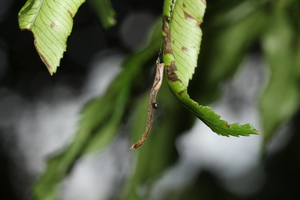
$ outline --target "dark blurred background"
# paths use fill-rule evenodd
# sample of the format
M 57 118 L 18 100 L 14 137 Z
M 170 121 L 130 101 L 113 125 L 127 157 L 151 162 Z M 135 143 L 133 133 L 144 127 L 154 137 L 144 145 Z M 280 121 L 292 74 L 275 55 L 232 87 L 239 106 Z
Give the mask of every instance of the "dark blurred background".
M 160 16 L 163 4 L 160 0 L 147 1 L 143 0 L 111 0 L 112 5 L 116 13 L 117 25 L 106 30 L 101 25 L 89 1 L 83 4 L 74 18 L 74 25 L 72 33 L 68 40 L 68 46 L 57 72 L 52 77 L 34 49 L 32 32 L 21 31 L 18 26 L 18 12 L 26 1 L 0 0 L 0 200 L 27 200 L 32 199 L 30 188 L 46 167 L 46 159 L 63 149 L 73 138 L 81 108 L 88 100 L 103 93 L 110 82 L 120 71 L 120 65 L 125 57 L 140 48 L 147 39 L 147 34 Z M 251 200 L 300 199 L 299 189 L 300 179 L 300 143 L 299 128 L 300 114 L 298 110 L 295 116 L 279 128 L 264 149 L 262 135 L 237 138 L 227 138 L 216 135 L 199 121 L 191 128 L 176 138 L 175 143 L 178 153 L 176 162 L 157 177 L 150 177 L 152 185 L 150 192 L 145 190 L 144 186 L 137 186 L 138 194 L 148 193 L 148 199 L 178 199 L 230 200 L 247 199 Z M 126 181 L 134 172 L 134 154 L 127 149 L 131 143 L 128 138 L 118 137 L 104 152 L 84 157 L 75 165 L 72 171 L 59 186 L 60 195 L 59 199 L 68 200 L 91 200 L 122 199 L 120 194 L 126 190 Z M 269 74 L 258 42 L 253 42 L 242 57 L 240 67 L 234 76 L 217 84 L 222 94 L 210 98 L 216 100 L 210 104 L 219 115 L 231 122 L 252 123 L 258 130 L 262 129 L 257 103 L 259 95 L 265 86 L 265 81 Z M 202 29 L 204 33 L 203 46 L 209 49 L 210 41 L 219 29 L 211 29 L 203 23 Z M 209 6 L 220 1 L 207 1 L 208 5 L 205 21 L 212 21 L 215 12 L 222 12 L 222 7 Z M 191 93 L 197 95 L 198 82 L 193 80 L 191 84 Z M 151 84 L 154 70 L 146 80 L 148 86 L 141 86 L 139 93 Z M 204 76 L 199 67 L 193 79 Z M 204 47 L 200 51 L 208 51 Z M 182 122 L 186 121 L 184 116 Z M 204 89 L 200 90 L 205 94 Z

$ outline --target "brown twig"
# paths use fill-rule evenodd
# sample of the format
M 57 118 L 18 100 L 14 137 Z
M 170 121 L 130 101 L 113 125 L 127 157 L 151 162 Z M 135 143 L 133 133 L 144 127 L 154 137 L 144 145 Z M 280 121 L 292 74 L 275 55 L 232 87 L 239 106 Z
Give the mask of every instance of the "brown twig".
M 164 64 L 165 63 L 160 63 L 160 59 L 158 58 L 156 62 L 156 73 L 154 81 L 152 88 L 150 92 L 150 95 L 148 109 L 148 117 L 145 131 L 142 135 L 142 139 L 132 145 L 130 149 L 136 149 L 143 145 L 147 138 L 150 132 L 152 126 L 153 120 L 153 109 L 157 109 L 158 108 L 158 104 L 156 103 L 156 99 L 157 93 L 159 90 L 161 86 L 163 78 Z

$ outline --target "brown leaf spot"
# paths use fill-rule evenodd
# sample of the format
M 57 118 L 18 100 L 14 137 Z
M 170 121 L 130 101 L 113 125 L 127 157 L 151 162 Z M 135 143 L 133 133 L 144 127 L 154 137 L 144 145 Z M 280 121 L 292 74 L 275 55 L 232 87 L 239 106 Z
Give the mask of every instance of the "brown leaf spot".
M 195 18 L 191 15 L 186 12 L 184 12 L 184 18 L 187 19 L 191 19 L 195 20 Z
M 172 43 L 175 44 L 175 40 L 172 40 Z
M 165 45 L 164 54 L 172 54 L 173 56 L 173 52 L 171 47 L 171 43 L 169 27 L 167 25 L 168 17 L 166 16 L 164 16 L 163 21 L 162 30 L 165 34 L 165 36 L 163 36 L 164 43 Z M 171 64 L 167 66 L 166 67 L 166 71 L 168 80 L 173 81 L 171 82 L 179 81 L 181 80 L 177 78 L 179 77 L 173 72 L 177 71 L 177 68 L 175 64 L 175 61 L 171 61 Z M 176 41 L 172 41 L 173 43 Z
M 230 129 L 228 128 L 230 128 L 230 124 L 226 124 L 226 128 Z
M 186 8 L 186 5 L 184 3 L 182 4 L 183 8 Z
M 184 18 L 188 20 L 195 20 L 196 22 L 196 27 L 199 28 L 200 28 L 201 22 L 197 21 L 197 19 L 193 17 L 193 16 L 186 12 L 184 12 Z
M 178 94 L 180 97 L 184 91 L 180 91 Z
M 51 29 L 52 28 L 55 28 L 59 26 L 53 22 L 50 24 Z
M 175 72 L 176 70 L 177 72 L 177 68 L 175 64 L 175 61 L 171 61 L 171 65 L 167 66 L 167 75 L 169 75 Z
M 172 81 L 173 82 L 174 82 L 179 80 L 176 74 L 171 74 L 173 75 L 168 75 L 168 80 Z
M 67 11 L 71 18 L 73 18 L 73 14 L 68 10 Z
M 206 0 L 202 0 L 202 1 L 206 6 Z
M 187 52 L 188 52 L 188 48 L 184 46 L 181 47 L 182 51 Z
M 197 22 L 196 25 L 196 27 L 201 29 L 200 24 L 201 26 L 201 22 Z
M 171 44 L 170 37 L 170 33 L 169 28 L 168 28 L 166 23 L 167 17 L 164 17 L 162 28 L 163 32 L 167 35 L 163 37 L 165 45 L 164 54 L 169 54 L 167 53 L 173 54 L 171 46 L 170 42 Z

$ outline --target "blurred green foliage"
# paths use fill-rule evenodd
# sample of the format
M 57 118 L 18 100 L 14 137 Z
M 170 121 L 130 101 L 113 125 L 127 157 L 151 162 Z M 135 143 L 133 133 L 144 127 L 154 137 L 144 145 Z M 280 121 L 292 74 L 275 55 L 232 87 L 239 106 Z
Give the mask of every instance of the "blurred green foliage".
M 196 100 L 205 105 L 214 101 L 220 97 L 220 83 L 232 77 L 238 69 L 247 51 L 254 46 L 260 48 L 270 75 L 266 81 L 266 86 L 262 90 L 258 104 L 261 114 L 264 139 L 264 144 L 268 143 L 280 125 L 287 120 L 291 119 L 299 108 L 300 96 L 299 82 L 300 72 L 300 2 L 295 0 L 239 0 L 227 1 L 217 0 L 209 3 L 202 27 L 204 35 L 195 75 L 189 87 L 189 91 Z M 77 132 L 72 143 L 60 154 L 51 158 L 45 171 L 34 187 L 33 192 L 36 200 L 51 200 L 57 198 L 56 185 L 64 179 L 78 159 L 87 153 L 98 152 L 108 146 L 118 133 L 120 127 L 129 122 L 128 136 L 134 142 L 140 137 L 145 125 L 149 91 L 145 90 L 142 94 L 135 91 L 142 89 L 141 83 L 146 82 L 151 68 L 158 54 L 161 42 L 160 22 L 154 29 L 149 45 L 140 51 L 130 54 L 122 66 L 122 72 L 111 83 L 104 95 L 93 100 L 83 108 Z M 146 143 L 137 151 L 131 152 L 136 155 L 133 168 L 134 172 L 124 183 L 123 193 L 120 198 L 130 200 L 147 199 L 149 194 L 139 194 L 137 188 L 144 185 L 149 192 L 155 180 L 178 159 L 174 140 L 185 131 L 192 127 L 195 120 L 194 116 L 189 113 L 172 97 L 165 82 L 157 98 L 164 113 L 159 116 L 158 121 Z M 176 200 L 208 198 L 209 194 L 202 183 L 198 182 L 192 186 L 188 186 L 177 192 Z M 223 199 L 235 199 L 234 195 L 221 190 Z M 167 199 L 175 199 L 172 190 Z

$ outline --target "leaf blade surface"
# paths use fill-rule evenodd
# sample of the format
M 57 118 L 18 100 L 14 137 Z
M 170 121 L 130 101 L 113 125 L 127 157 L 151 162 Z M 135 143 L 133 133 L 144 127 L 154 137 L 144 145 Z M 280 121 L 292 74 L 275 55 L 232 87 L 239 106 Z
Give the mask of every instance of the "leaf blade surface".
M 19 13 L 19 25 L 20 29 L 27 30 L 31 31 L 34 36 L 34 43 L 37 51 L 40 57 L 45 64 L 48 70 L 51 75 L 56 72 L 57 68 L 59 65 L 64 52 L 66 51 L 67 46 L 66 41 L 72 30 L 73 24 L 73 19 L 78 9 L 85 0 L 60 0 L 62 1 L 54 0 L 28 0 L 22 8 Z
M 189 79 L 191 78 L 197 65 L 198 54 L 200 50 L 200 47 L 202 32 L 199 26 L 202 22 L 203 17 L 206 5 L 204 1 L 178 0 L 176 2 L 168 1 L 165 2 L 162 33 L 164 40 L 164 51 L 163 58 L 165 65 L 165 69 L 168 83 L 171 90 L 178 100 L 216 133 L 225 136 L 247 136 L 251 134 L 258 134 L 258 131 L 253 128 L 252 125 L 248 124 L 243 125 L 239 123 L 230 124 L 224 120 L 209 107 L 200 105 L 190 98 L 187 89 Z M 185 44 L 195 51 L 184 51 L 183 45 Z M 178 40 L 181 45 L 175 45 Z M 188 27 L 182 28 L 185 24 Z M 187 9 L 188 6 L 192 9 Z

